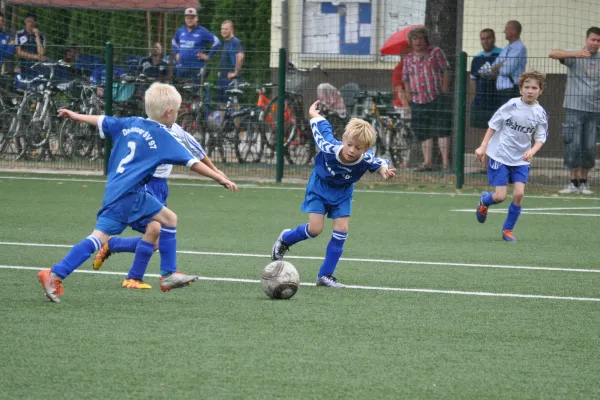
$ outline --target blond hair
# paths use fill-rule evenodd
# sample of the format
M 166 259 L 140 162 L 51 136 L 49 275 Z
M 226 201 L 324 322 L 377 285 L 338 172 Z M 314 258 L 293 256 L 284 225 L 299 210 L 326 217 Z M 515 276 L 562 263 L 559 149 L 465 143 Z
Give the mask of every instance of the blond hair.
M 545 86 L 546 78 L 546 74 L 532 69 L 526 71 L 519 76 L 518 81 L 519 86 L 521 89 L 526 81 L 532 79 L 537 81 L 541 90 L 543 90 Z
M 355 141 L 357 145 L 364 149 L 370 148 L 375 144 L 376 140 L 376 133 L 374 129 L 370 123 L 361 119 L 356 118 L 352 118 L 346 126 L 344 131 L 343 138 L 350 140 L 351 139 Z
M 145 111 L 149 118 L 155 120 L 161 119 L 167 111 L 171 109 L 177 112 L 179 110 L 182 100 L 181 96 L 174 86 L 168 84 L 155 82 L 145 91 Z

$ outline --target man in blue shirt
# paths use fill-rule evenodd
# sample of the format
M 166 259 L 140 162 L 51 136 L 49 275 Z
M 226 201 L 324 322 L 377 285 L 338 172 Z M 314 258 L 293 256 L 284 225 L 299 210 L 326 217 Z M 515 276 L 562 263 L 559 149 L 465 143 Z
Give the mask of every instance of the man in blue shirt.
M 15 38 L 16 52 L 20 59 L 21 74 L 25 77 L 30 77 L 38 75 L 30 67 L 37 62 L 45 60 L 45 49 L 46 43 L 45 36 L 36 27 L 36 21 L 37 17 L 33 13 L 28 13 L 25 18 L 25 28 L 17 31 Z
M 5 18 L 4 14 L 0 12 L 0 64 L 1 72 L 4 73 L 8 72 L 6 66 L 6 62 L 14 55 L 15 49 L 14 45 L 14 41 L 10 33 L 5 30 Z
M 238 38 L 234 36 L 234 27 L 232 21 L 226 20 L 222 23 L 221 30 L 221 35 L 224 40 L 223 46 L 221 50 L 221 57 L 218 75 L 219 76 L 218 85 L 220 88 L 220 99 L 222 103 L 226 103 L 228 98 L 226 91 L 233 79 L 241 79 L 241 70 L 244 59 L 244 54 L 241 42 Z
M 500 105 L 497 100 L 496 77 L 491 70 L 491 66 L 502 50 L 502 49 L 495 46 L 495 32 L 489 28 L 485 28 L 480 33 L 480 39 L 483 50 L 474 56 L 471 65 L 471 74 L 472 90 L 475 94 L 472 104 L 470 124 L 472 128 L 487 129 L 489 121 Z
M 187 8 L 185 11 L 185 25 L 178 29 L 172 40 L 172 45 L 177 66 L 176 71 L 176 77 L 180 79 L 189 80 L 200 83 L 203 77 L 200 76 L 200 71 L 216 52 L 220 46 L 220 40 L 205 28 L 196 24 L 198 21 L 196 8 Z M 208 53 L 205 52 L 208 46 Z
M 522 31 L 522 27 L 519 21 L 513 20 L 507 22 L 504 31 L 506 40 L 509 40 L 509 45 L 505 47 L 495 61 L 492 67 L 492 71 L 497 74 L 496 87 L 499 97 L 499 103 L 504 104 L 512 98 L 520 97 L 520 92 L 518 84 L 518 77 L 526 70 L 527 56 L 527 51 L 525 46 L 520 39 L 520 35 Z
M 38 277 L 47 298 L 58 304 L 64 292 L 62 281 L 91 256 L 93 252 L 100 250 L 112 235 L 118 235 L 127 227 L 139 221 L 150 218 L 146 231 L 136 248 L 133 264 L 127 278 L 141 280 L 154 250 L 154 244 L 158 241 L 161 254 L 161 269 L 160 289 L 166 291 L 186 286 L 199 278 L 177 272 L 176 249 L 177 216 L 146 190 L 145 186 L 159 165 L 166 164 L 185 165 L 193 171 L 216 180 L 227 189 L 237 191 L 236 185 L 198 160 L 168 129 L 176 120 L 182 97 L 173 86 L 155 82 L 145 93 L 145 109 L 148 119 L 133 117 L 121 119 L 105 116 L 79 114 L 63 109 L 59 110 L 59 117 L 64 117 L 99 127 L 100 138 L 110 137 L 114 144 L 109 160 L 107 180 L 103 199 L 94 230 L 87 238 L 75 245 L 65 257 L 53 267 L 39 272 Z

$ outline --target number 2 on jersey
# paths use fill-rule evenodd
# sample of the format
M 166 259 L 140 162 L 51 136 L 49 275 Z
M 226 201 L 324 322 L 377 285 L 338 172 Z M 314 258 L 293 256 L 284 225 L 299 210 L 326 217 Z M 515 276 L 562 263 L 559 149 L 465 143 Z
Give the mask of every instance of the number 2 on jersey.
M 130 151 L 120 162 L 117 168 L 117 173 L 123 173 L 125 170 L 124 165 L 131 161 L 133 158 L 135 154 L 136 147 L 136 143 L 132 141 L 131 141 L 127 143 L 127 144 L 130 150 Z

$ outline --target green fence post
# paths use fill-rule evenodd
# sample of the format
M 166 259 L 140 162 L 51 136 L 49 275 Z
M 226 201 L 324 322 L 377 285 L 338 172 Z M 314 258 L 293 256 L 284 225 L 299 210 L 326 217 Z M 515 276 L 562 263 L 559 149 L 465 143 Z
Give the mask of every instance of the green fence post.
M 285 133 L 285 81 L 287 61 L 287 52 L 285 48 L 280 48 L 279 53 L 278 87 L 277 118 L 277 139 L 276 158 L 277 162 L 276 167 L 276 182 L 281 184 L 284 170 L 284 157 L 283 140 Z
M 104 96 L 105 102 L 105 108 L 104 115 L 112 116 L 113 83 L 113 44 L 107 41 L 106 46 L 106 63 Z M 104 175 L 107 175 L 108 164 L 112 147 L 112 139 L 109 137 L 105 137 L 104 142 Z
M 458 117 L 457 124 L 456 162 L 456 189 L 462 189 L 464 182 L 464 164 L 465 142 L 466 101 L 467 89 L 467 55 L 465 52 L 461 52 L 459 58 L 458 94 L 457 117 Z

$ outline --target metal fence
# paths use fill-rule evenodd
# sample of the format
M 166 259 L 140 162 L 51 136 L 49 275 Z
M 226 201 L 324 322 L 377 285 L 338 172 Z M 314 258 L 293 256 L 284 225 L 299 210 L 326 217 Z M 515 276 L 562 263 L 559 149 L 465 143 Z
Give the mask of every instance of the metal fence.
M 486 130 L 473 126 L 473 103 L 476 87 L 470 71 L 472 56 L 458 69 L 459 60 L 449 55 L 451 85 L 449 93 L 441 95 L 442 104 L 433 116 L 444 123 L 431 129 L 449 129 L 452 134 L 450 142 L 450 165 L 444 166 L 434 140 L 432 169 L 418 171 L 423 159 L 420 142 L 412 129 L 410 112 L 394 103 L 392 69 L 396 62 L 374 63 L 369 67 L 352 68 L 352 60 L 337 61 L 332 55 L 287 54 L 288 64 L 264 70 L 244 70 L 241 78 L 228 86 L 220 85 L 217 70 L 208 65 L 183 79 L 173 62 L 168 59 L 143 75 L 139 60 L 148 53 L 149 49 L 115 49 L 113 74 L 112 113 L 117 116 L 144 116 L 143 92 L 155 80 L 170 82 L 178 88 L 184 100 L 177 121 L 203 145 L 214 162 L 232 177 L 275 181 L 277 169 L 277 135 L 282 132 L 281 159 L 284 179 L 306 179 L 310 174 L 316 151 L 308 121 L 307 110 L 311 103 L 320 98 L 327 106 L 322 112 L 330 121 L 337 137 L 341 138 L 346 123 L 351 117 L 363 118 L 373 125 L 379 138 L 373 149 L 378 155 L 389 159 L 398 170 L 398 182 L 455 185 L 483 186 L 488 182 L 482 165 L 474 164 L 473 153 Z M 103 48 L 81 48 L 74 63 L 47 62 L 23 66 L 18 74 L 3 74 L 0 83 L 0 167 L 10 169 L 103 171 L 104 147 L 92 128 L 56 119 L 56 110 L 61 107 L 69 107 L 82 113 L 101 114 L 105 112 L 106 55 Z M 569 171 L 563 167 L 563 143 L 561 135 L 564 112 L 562 105 L 567 77 L 557 62 L 548 58 L 527 59 L 529 67 L 548 72 L 546 89 L 539 100 L 549 117 L 549 135 L 547 143 L 533 160 L 529 183 L 538 187 L 552 189 L 562 186 L 568 181 Z M 256 52 L 245 56 L 278 59 L 278 54 Z M 278 85 L 279 73 L 285 70 L 284 88 Z M 279 90 L 285 94 L 283 103 L 277 101 Z M 377 176 L 366 176 L 367 180 L 378 182 Z M 461 107 L 461 92 L 466 97 Z M 284 111 L 278 121 L 281 104 Z

